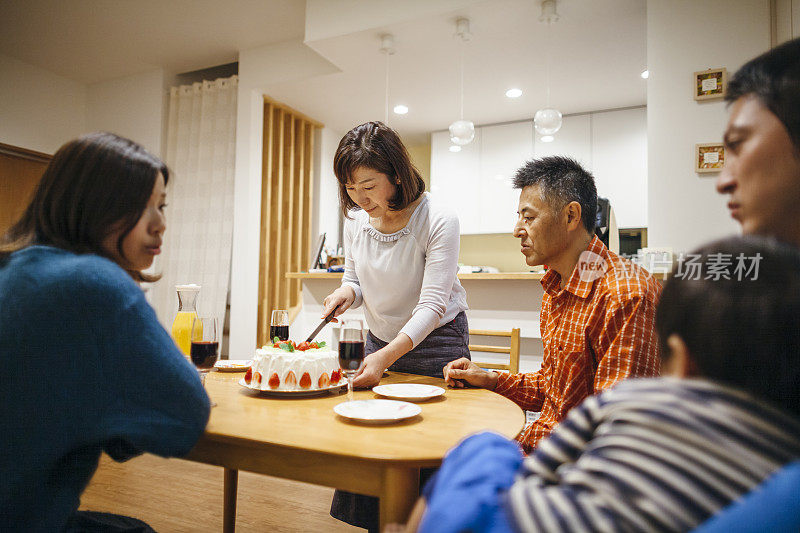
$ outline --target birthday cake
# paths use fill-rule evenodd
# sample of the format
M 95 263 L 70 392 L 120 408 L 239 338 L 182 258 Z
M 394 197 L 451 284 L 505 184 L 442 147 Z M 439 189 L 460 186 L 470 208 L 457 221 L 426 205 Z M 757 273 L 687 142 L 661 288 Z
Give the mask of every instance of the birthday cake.
M 301 343 L 297 345 L 292 341 L 279 341 L 256 350 L 252 364 L 245 374 L 244 380 L 248 387 L 259 390 L 296 391 L 322 390 L 338 385 L 343 381 L 337 353 L 329 349 L 324 342 Z

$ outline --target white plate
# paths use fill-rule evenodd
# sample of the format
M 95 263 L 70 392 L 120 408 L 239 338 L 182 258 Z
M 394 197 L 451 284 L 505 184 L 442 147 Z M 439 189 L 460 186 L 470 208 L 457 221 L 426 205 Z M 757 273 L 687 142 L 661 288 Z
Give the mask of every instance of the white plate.
M 218 360 L 215 365 L 214 369 L 215 368 L 220 372 L 244 372 L 250 367 L 252 360 L 227 359 L 229 360 Z
M 414 401 L 421 401 L 430 399 L 445 394 L 445 389 L 431 385 L 405 383 L 407 384 L 398 384 L 380 385 L 373 388 L 372 391 L 382 396 L 401 400 Z
M 361 400 L 337 404 L 333 409 L 337 414 L 348 419 L 371 424 L 380 424 L 389 423 L 413 417 L 421 413 L 421 407 L 411 403 L 391 400 L 373 399 L 371 400 Z
M 299 398 L 323 395 L 332 392 L 337 392 L 343 388 L 346 388 L 347 383 L 344 379 L 340 380 L 339 384 L 333 385 L 323 389 L 299 390 L 275 390 L 271 389 L 263 390 L 251 387 L 249 387 L 242 377 L 238 383 L 241 386 L 255 392 L 265 396 L 295 398 Z

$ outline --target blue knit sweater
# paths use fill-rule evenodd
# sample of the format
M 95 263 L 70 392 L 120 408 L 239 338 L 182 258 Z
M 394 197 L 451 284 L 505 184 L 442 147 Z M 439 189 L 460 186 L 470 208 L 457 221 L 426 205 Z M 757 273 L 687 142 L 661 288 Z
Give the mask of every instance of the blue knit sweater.
M 11 254 L 0 266 L 0 481 L 0 529 L 15 531 L 60 531 L 71 513 L 78 508 L 81 494 L 95 470 L 102 450 L 120 462 L 144 451 L 165 456 L 186 455 L 201 435 L 209 417 L 209 400 L 192 365 L 185 360 L 136 285 L 124 270 L 109 260 L 92 255 L 79 255 L 53 247 L 33 246 Z

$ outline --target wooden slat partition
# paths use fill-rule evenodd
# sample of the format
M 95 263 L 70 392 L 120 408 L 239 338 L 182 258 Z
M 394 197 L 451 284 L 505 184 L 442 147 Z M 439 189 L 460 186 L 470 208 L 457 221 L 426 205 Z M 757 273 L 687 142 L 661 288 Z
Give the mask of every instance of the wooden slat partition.
M 290 309 L 290 320 L 299 313 L 301 305 L 301 284 L 299 279 L 287 279 L 285 273 L 304 270 L 308 267 L 311 244 L 311 231 L 314 134 L 323 125 L 288 107 L 265 97 L 264 109 L 261 214 L 261 244 L 259 266 L 259 292 L 257 345 L 266 344 L 269 331 L 271 311 L 275 309 Z

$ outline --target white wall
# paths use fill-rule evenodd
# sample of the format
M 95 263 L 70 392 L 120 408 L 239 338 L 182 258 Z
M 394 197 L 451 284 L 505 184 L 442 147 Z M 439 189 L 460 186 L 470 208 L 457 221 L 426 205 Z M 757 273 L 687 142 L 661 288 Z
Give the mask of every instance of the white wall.
M 164 72 L 159 69 L 124 78 L 87 85 L 59 76 L 51 72 L 0 54 L 0 142 L 52 154 L 64 143 L 87 132 L 99 130 L 110 131 L 135 140 L 157 155 L 162 153 L 162 127 L 164 108 Z
M 162 154 L 162 134 L 163 116 L 165 112 L 164 89 L 164 73 L 162 69 L 156 69 L 142 73 L 89 85 L 87 89 L 87 130 L 92 131 L 108 131 L 128 138 L 139 143 L 156 155 Z
M 647 0 L 647 54 L 649 71 L 647 108 L 648 150 L 648 245 L 673 247 L 676 252 L 687 251 L 707 241 L 739 231 L 738 225 L 728 216 L 724 198 L 717 194 L 714 187 L 715 174 L 695 174 L 694 169 L 694 151 L 696 143 L 720 141 L 727 121 L 726 105 L 720 100 L 697 102 L 692 97 L 692 73 L 707 68 L 726 67 L 731 75 L 747 60 L 767 50 L 770 42 L 769 2 L 765 0 Z
M 29 149 L 52 154 L 65 142 L 78 136 L 86 131 L 86 86 L 37 67 L 0 54 L 0 142 Z
M 317 138 L 318 148 L 315 152 L 314 171 L 314 191 L 313 204 L 317 212 L 313 218 L 312 243 L 316 243 L 316 236 L 322 233 L 326 233 L 325 247 L 334 251 L 340 246 L 339 237 L 340 222 L 339 191 L 338 183 L 333 170 L 333 160 L 339 141 L 344 134 L 325 127 L 320 130 Z
M 234 228 L 231 273 L 231 333 L 230 358 L 248 358 L 256 345 L 259 252 L 262 146 L 263 140 L 263 96 L 269 94 L 269 86 L 289 80 L 303 79 L 338 72 L 336 67 L 299 41 L 291 41 L 258 48 L 240 51 L 239 60 L 239 82 L 237 120 L 236 175 L 234 190 Z

